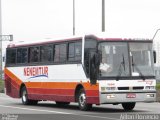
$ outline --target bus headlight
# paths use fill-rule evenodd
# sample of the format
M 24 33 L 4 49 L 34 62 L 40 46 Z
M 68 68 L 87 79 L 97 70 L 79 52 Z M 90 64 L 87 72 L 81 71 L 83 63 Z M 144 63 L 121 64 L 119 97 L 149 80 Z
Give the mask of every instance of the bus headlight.
M 153 98 L 154 96 L 154 94 L 147 94 L 148 99 L 149 98 Z
M 147 90 L 151 90 L 155 89 L 155 86 L 146 86 L 145 89 Z
M 104 92 L 108 91 L 112 91 L 116 90 L 116 87 L 101 87 L 101 91 Z
M 110 91 L 110 90 L 114 91 L 112 90 L 116 90 L 116 87 L 106 87 L 106 90 Z
M 104 92 L 106 91 L 106 88 L 105 87 L 101 87 L 101 91 Z

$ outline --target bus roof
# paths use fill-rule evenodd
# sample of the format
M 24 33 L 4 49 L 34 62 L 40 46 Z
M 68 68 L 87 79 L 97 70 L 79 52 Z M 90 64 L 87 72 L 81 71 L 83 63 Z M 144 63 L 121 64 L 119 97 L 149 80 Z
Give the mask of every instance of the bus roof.
M 64 38 L 52 40 L 44 41 L 45 40 L 41 41 L 27 42 L 26 42 L 14 44 L 15 43 L 10 43 L 7 47 L 7 48 L 22 47 L 29 46 L 40 45 L 44 44 L 57 43 L 66 42 L 73 41 L 77 41 L 83 38 L 84 37 L 78 36 L 74 36 L 69 38 Z M 89 35 L 85 35 L 85 38 L 92 39 L 94 39 L 98 41 L 152 41 L 151 39 L 137 38 L 120 38 L 106 37 L 102 35 L 95 35 L 91 34 Z
M 92 35 L 86 35 L 87 38 L 90 38 L 88 37 L 94 38 L 99 41 L 153 41 L 151 39 L 147 38 L 138 38 L 140 37 L 135 38 L 123 37 L 115 37 L 109 36 L 102 34 L 94 35 L 90 34 Z

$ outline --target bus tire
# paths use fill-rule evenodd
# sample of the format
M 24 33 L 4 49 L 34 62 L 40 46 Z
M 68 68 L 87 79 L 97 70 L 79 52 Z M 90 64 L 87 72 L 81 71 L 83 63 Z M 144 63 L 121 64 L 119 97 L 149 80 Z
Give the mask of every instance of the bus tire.
M 125 111 L 130 111 L 134 109 L 136 103 L 134 102 L 131 102 L 127 103 L 122 103 L 122 106 Z
M 25 105 L 35 105 L 39 102 L 38 101 L 34 100 L 29 100 L 28 97 L 27 90 L 25 86 L 21 89 L 21 94 L 22 104 Z
M 60 102 L 56 101 L 56 105 L 58 106 L 62 106 L 69 105 L 71 103 L 69 102 Z
M 84 89 L 80 89 L 79 93 L 78 98 L 79 109 L 83 111 L 86 111 L 91 109 L 92 108 L 92 104 L 87 104 L 86 97 L 86 95 Z

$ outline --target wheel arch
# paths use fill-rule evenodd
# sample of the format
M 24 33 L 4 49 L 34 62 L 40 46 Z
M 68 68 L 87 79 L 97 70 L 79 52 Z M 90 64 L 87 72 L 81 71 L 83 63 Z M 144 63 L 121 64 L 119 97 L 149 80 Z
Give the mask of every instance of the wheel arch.
M 78 97 L 80 89 L 84 89 L 84 86 L 82 84 L 78 84 L 76 87 L 74 95 L 75 97 L 75 102 L 79 101 L 78 100 Z

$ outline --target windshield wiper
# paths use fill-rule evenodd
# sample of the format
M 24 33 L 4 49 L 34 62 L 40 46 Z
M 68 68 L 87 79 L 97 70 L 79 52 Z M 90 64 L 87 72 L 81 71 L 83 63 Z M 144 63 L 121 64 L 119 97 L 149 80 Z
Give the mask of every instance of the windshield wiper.
M 140 76 L 144 81 L 145 79 L 145 78 L 141 71 L 140 70 L 134 62 L 133 59 L 133 55 L 132 58 L 132 68 L 134 73 L 134 67 L 140 75 Z
M 121 62 L 118 70 L 118 74 L 116 78 L 117 82 L 118 81 L 122 73 L 122 69 L 121 69 L 123 65 L 124 72 L 125 70 L 125 63 L 124 54 L 122 54 L 123 61 Z

